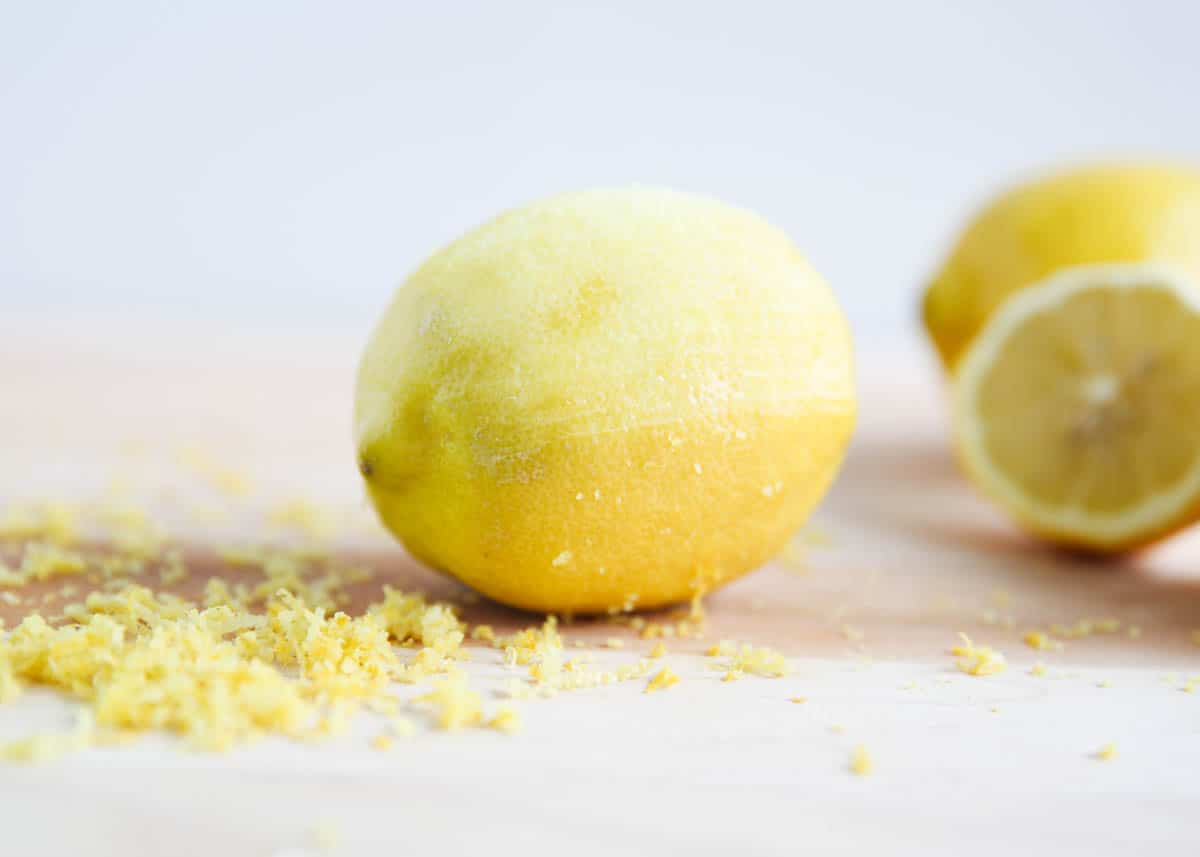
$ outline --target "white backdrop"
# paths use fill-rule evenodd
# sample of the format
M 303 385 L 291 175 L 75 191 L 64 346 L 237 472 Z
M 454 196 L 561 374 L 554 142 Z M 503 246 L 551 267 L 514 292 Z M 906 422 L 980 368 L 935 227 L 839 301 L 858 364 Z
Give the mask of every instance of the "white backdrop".
M 505 207 L 546 193 L 592 185 L 644 183 L 701 191 L 756 209 L 789 231 L 838 291 L 858 332 L 877 336 L 911 330 L 916 291 L 966 214 L 997 184 L 1064 159 L 1133 154 L 1199 155 L 1200 4 L 1181 2 L 819 2 L 540 3 L 336 2 L 71 3 L 0 0 L 0 313 L 113 311 L 219 319 L 235 325 L 367 325 L 397 281 L 440 243 Z

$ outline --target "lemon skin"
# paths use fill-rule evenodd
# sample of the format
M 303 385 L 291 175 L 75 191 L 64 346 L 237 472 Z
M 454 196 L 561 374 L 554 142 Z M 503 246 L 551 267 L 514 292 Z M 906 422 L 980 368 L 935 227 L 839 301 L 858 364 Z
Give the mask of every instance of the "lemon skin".
M 1185 166 L 1165 165 L 1089 165 L 1054 174 L 1021 186 L 999 197 L 984 209 L 969 226 L 926 291 L 922 307 L 923 322 L 946 368 L 953 369 L 964 351 L 1008 296 L 1070 266 L 1151 261 L 1176 267 L 1200 280 L 1200 171 Z
M 783 547 L 828 488 L 843 457 L 856 418 L 851 343 L 846 323 L 830 290 L 783 234 L 753 214 L 701 197 L 661 190 L 627 189 L 568 193 L 510 211 L 437 252 L 401 286 L 369 341 L 358 374 L 355 421 L 359 468 L 379 517 L 415 557 L 503 603 L 534 610 L 586 613 L 680 602 L 758 567 Z

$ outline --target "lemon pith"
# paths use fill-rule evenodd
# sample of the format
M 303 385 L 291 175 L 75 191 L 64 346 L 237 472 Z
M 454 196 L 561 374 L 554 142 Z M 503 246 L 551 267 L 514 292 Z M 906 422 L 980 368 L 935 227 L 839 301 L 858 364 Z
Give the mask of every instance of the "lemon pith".
M 1200 496 L 1200 306 L 1195 285 L 1186 272 L 1153 263 L 1070 267 L 1010 298 L 961 357 L 954 383 L 956 438 L 960 455 L 973 480 L 1031 529 L 1061 542 L 1103 550 L 1134 547 L 1193 520 Z
M 827 489 L 842 458 L 855 419 L 849 332 L 832 294 L 783 234 L 750 213 L 704 198 L 657 189 L 591 191 L 554 197 L 508 212 L 436 253 L 404 283 L 373 334 L 360 367 L 354 422 L 360 469 L 380 518 L 415 556 L 502 602 L 531 609 L 585 612 L 676 602 L 751 570 L 780 549 Z

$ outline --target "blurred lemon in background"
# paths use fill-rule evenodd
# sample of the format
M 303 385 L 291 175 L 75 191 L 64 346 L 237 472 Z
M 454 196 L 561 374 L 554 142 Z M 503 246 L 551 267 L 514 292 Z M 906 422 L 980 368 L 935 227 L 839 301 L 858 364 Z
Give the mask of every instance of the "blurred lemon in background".
M 965 348 L 1004 301 L 1016 291 L 1032 286 L 1050 275 L 1070 266 L 1119 262 L 1139 263 L 1151 260 L 1172 263 L 1194 278 L 1200 277 L 1200 171 L 1172 166 L 1112 166 L 1083 167 L 1023 185 L 995 199 L 971 222 L 924 295 L 923 312 L 924 324 L 945 365 L 953 368 Z
M 416 557 L 504 603 L 537 610 L 591 612 L 680 602 L 755 568 L 781 549 L 832 483 L 856 418 L 851 343 L 846 323 L 828 287 L 783 234 L 753 214 L 705 198 L 661 190 L 594 190 L 558 196 L 508 212 L 436 253 L 402 285 L 368 344 L 360 368 L 355 415 L 359 467 L 380 518 Z
M 1180 167 L 1105 166 L 1075 170 L 1021 187 L 993 203 L 971 224 L 924 297 L 924 322 L 953 380 L 955 441 L 964 467 L 974 482 L 1032 531 L 1057 542 L 1104 553 L 1144 545 L 1197 519 L 1200 510 L 1200 174 Z

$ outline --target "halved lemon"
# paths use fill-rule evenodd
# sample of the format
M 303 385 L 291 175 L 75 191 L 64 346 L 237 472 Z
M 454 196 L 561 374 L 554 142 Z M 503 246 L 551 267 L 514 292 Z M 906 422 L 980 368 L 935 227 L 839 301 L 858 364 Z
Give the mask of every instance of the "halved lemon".
M 1139 547 L 1200 518 L 1200 297 L 1189 275 L 1177 269 L 1146 263 L 1068 267 L 1017 293 L 1005 301 L 966 350 L 954 374 L 955 441 L 965 467 L 977 485 L 1032 530 L 1057 542 L 1102 552 Z

